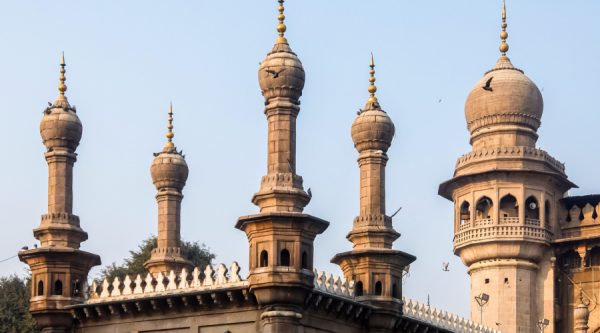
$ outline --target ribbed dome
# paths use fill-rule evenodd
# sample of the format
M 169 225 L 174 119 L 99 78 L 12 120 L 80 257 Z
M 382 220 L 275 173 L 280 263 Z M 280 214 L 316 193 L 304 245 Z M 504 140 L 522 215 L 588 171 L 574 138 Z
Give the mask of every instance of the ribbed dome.
M 258 76 L 261 91 L 266 100 L 276 97 L 286 97 L 296 101 L 300 98 L 305 81 L 305 73 L 301 62 L 296 55 L 291 49 L 287 43 L 277 43 L 259 67 Z
M 382 110 L 379 108 L 371 107 L 368 109 L 363 111 L 357 116 L 352 125 L 351 133 L 355 148 L 360 152 L 369 149 L 387 151 L 390 146 L 394 136 L 395 130 L 394 124 L 389 116 Z
M 181 191 L 185 185 L 189 172 L 187 164 L 183 156 L 173 148 L 165 148 L 164 150 L 156 155 L 151 166 L 151 174 L 153 182 L 157 189 L 166 188 L 173 188 Z
M 63 105 L 56 104 L 46 110 L 40 124 L 40 133 L 44 144 L 48 149 L 65 148 L 75 151 L 79 143 L 82 136 L 82 123 L 73 109 L 66 103 Z
M 511 124 L 528 127 L 534 130 L 539 129 L 543 110 L 543 101 L 542 96 L 538 88 L 523 72 L 512 65 L 508 57 L 502 56 L 495 67 L 484 75 L 475 85 L 466 100 L 465 113 L 468 129 L 472 134 L 480 128 L 496 125 L 504 125 Z

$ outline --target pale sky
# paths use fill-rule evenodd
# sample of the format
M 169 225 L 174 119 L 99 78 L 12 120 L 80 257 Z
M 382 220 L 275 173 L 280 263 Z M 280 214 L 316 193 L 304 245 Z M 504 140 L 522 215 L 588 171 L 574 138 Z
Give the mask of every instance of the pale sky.
M 250 201 L 266 171 L 266 121 L 257 80 L 258 64 L 276 41 L 276 0 L 186 1 L 113 0 L 63 1 L 3 1 L 0 7 L 0 62 L 4 79 L 0 81 L 1 112 L 0 131 L 4 138 L 4 153 L 0 156 L 1 208 L 0 260 L 14 255 L 22 245 L 34 245 L 32 229 L 39 225 L 40 215 L 46 212 L 47 172 L 38 125 L 48 101 L 56 99 L 60 53 L 64 50 L 67 62 L 67 94 L 85 127 L 74 178 L 74 211 L 90 238 L 81 248 L 100 255 L 104 265 L 120 260 L 157 229 L 157 211 L 149 169 L 153 155 L 163 147 L 169 101 L 174 101 L 176 145 L 185 152 L 190 171 L 182 211 L 182 235 L 185 240 L 204 242 L 217 256 L 217 262 L 231 263 L 234 259 L 247 268 L 248 255 L 246 235 L 233 227 L 239 216 L 259 212 Z M 389 153 L 387 172 L 387 204 L 389 213 L 403 206 L 393 225 L 402 235 L 394 247 L 418 256 L 404 287 L 404 296 L 426 302 L 428 294 L 432 305 L 467 317 L 470 299 L 468 274 L 452 248 L 452 204 L 437 195 L 438 185 L 452 176 L 456 158 L 470 150 L 463 109 L 466 96 L 474 84 L 498 59 L 501 1 L 455 0 L 402 1 L 398 0 L 287 0 L 286 7 L 287 39 L 304 64 L 307 76 L 297 128 L 298 172 L 314 195 L 305 212 L 330 221 L 329 229 L 315 240 L 315 266 L 340 275 L 338 266 L 328 263 L 335 253 L 352 249 L 345 237 L 358 210 L 358 169 L 350 132 L 351 123 L 367 98 L 369 53 L 376 55 L 379 100 L 396 125 L 396 136 Z M 600 1 L 508 0 L 509 58 L 540 86 L 546 103 L 538 145 L 566 164 L 570 179 L 580 186 L 571 195 L 600 193 L 598 141 L 600 121 L 597 98 L 600 90 Z M 0 263 L 0 275 L 24 272 L 24 265 L 15 258 Z M 441 270 L 444 261 L 450 261 L 450 273 Z

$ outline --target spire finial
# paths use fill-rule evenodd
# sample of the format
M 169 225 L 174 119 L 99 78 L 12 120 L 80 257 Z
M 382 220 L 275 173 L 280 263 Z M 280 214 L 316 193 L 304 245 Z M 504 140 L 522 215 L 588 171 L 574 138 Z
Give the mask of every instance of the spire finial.
M 375 65 L 373 53 L 371 53 L 370 68 L 370 77 L 369 79 L 370 85 L 368 89 L 370 96 L 368 100 L 368 103 L 374 103 L 378 101 L 376 96 L 375 95 L 377 88 L 375 85 L 376 78 L 375 77 Z
M 59 90 L 61 96 L 65 96 L 64 95 L 67 89 L 67 87 L 65 83 L 66 79 L 65 74 L 66 72 L 65 67 L 66 65 L 64 56 L 64 52 L 62 52 L 60 65 L 61 67 L 60 72 L 60 76 L 59 78 L 60 82 L 58 86 L 58 90 Z
M 505 0 L 503 0 L 502 19 L 502 32 L 500 33 L 501 43 L 499 49 L 502 54 L 502 56 L 506 56 L 507 51 L 509 50 L 509 46 L 506 42 L 507 38 L 508 38 L 508 34 L 506 30 L 507 26 L 506 13 L 506 7 Z
M 277 30 L 279 34 L 279 35 L 276 41 L 276 44 L 286 44 L 288 43 L 286 38 L 285 38 L 284 34 L 286 30 L 287 29 L 285 24 L 284 23 L 285 18 L 284 11 L 284 0 L 278 0 L 279 4 L 278 9 L 279 13 L 278 18 L 279 22 L 277 26 Z
M 168 127 L 167 125 L 168 131 L 166 137 L 168 140 L 164 147 L 165 149 L 169 149 L 174 148 L 174 145 L 172 141 L 174 134 L 172 130 L 173 128 L 173 119 L 172 102 L 170 102 L 169 110 L 168 115 Z

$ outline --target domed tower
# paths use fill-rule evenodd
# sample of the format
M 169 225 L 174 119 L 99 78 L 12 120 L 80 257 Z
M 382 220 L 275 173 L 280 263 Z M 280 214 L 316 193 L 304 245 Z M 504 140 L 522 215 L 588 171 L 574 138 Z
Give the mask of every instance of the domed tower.
M 167 142 L 161 152 L 153 154 L 155 157 L 151 166 L 151 176 L 157 191 L 156 198 L 158 206 L 158 226 L 157 247 L 152 250 L 151 257 L 144 265 L 154 276 L 160 272 L 167 273 L 172 270 L 179 271 L 183 268 L 192 268 L 191 262 L 184 258 L 181 247 L 180 232 L 180 220 L 181 202 L 183 198 L 182 191 L 188 176 L 188 167 L 184 157 L 176 148 L 172 140 L 174 136 L 173 129 L 173 117 L 172 106 L 170 104 L 168 122 Z
M 507 55 L 506 8 L 502 9 L 501 56 L 494 68 L 489 71 L 475 84 L 466 101 L 465 112 L 472 151 L 458 159 L 453 179 L 440 184 L 439 194 L 454 203 L 454 251 L 468 268 L 471 280 L 471 317 L 489 327 L 499 327 L 504 333 L 533 332 L 537 321 L 542 318 L 550 319 L 549 331 L 554 331 L 553 286 L 554 279 L 550 260 L 552 256 L 550 244 L 558 230 L 558 215 L 559 201 L 568 189 L 576 186 L 567 179 L 564 165 L 536 146 L 543 108 L 543 101 L 539 89 L 521 70 L 514 67 Z
M 365 106 L 360 112 L 352 124 L 352 139 L 359 154 L 358 163 L 360 170 L 360 210 L 347 237 L 353 244 L 352 251 L 337 254 L 331 261 L 340 266 L 346 279 L 355 282 L 355 293 L 358 300 L 379 306 L 384 310 L 377 311 L 370 317 L 369 324 L 372 329 L 391 330 L 402 313 L 402 274 L 405 268 L 416 259 L 413 255 L 392 249 L 393 242 L 401 235 L 392 227 L 392 217 L 386 215 L 385 198 L 385 167 L 388 160 L 387 151 L 394 137 L 395 127 L 390 117 L 381 107 L 376 96 L 374 61 L 371 56 L 369 97 Z
M 261 90 L 265 100 L 265 113 L 268 123 L 268 144 L 267 175 L 262 178 L 260 190 L 253 196 L 252 202 L 260 208 L 260 214 L 239 217 L 236 227 L 246 233 L 249 243 L 249 285 L 259 304 L 269 310 L 262 315 L 265 332 L 281 332 L 295 330 L 295 324 L 301 316 L 302 306 L 308 292 L 313 289 L 313 240 L 328 227 L 328 222 L 303 213 L 303 208 L 309 203 L 311 196 L 303 189 L 302 179 L 296 172 L 296 119 L 300 110 L 299 101 L 304 85 L 305 74 L 301 62 L 291 49 L 284 35 L 285 30 L 283 0 L 279 0 L 279 23 L 277 28 L 279 35 L 272 50 L 260 65 L 258 75 Z
M 76 109 L 70 105 L 65 95 L 66 87 L 64 54 L 61 59 L 59 95 L 55 102 L 45 110 L 40 126 L 40 131 L 46 150 L 45 157 L 49 168 L 48 187 L 48 212 L 43 215 L 40 226 L 34 230 L 34 237 L 40 241 L 40 247 L 19 252 L 19 258 L 31 268 L 31 288 L 30 311 L 42 332 L 68 332 L 72 323 L 72 314 L 64 307 L 83 302 L 88 272 L 93 266 L 100 265 L 100 256 L 80 250 L 80 244 L 87 239 L 87 234 L 80 226 L 79 217 L 73 214 L 73 194 L 72 190 L 73 168 L 77 156 L 75 152 L 82 135 L 82 125 L 76 113 Z

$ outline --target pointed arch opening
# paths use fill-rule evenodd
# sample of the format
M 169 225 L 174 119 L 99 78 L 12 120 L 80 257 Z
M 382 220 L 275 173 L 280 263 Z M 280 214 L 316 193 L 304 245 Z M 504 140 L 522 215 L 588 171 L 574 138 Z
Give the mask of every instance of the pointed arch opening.
M 398 294 L 397 285 L 396 283 L 393 283 L 392 288 L 392 297 L 394 298 L 398 298 Z
M 290 254 L 288 250 L 286 249 L 282 249 L 280 252 L 280 266 L 290 266 Z
M 470 203 L 466 201 L 463 201 L 460 207 L 459 214 L 459 224 L 462 228 L 462 226 L 467 226 L 470 224 L 471 214 L 470 207 Z
M 530 225 L 540 226 L 540 209 L 538 201 L 534 196 L 529 196 L 525 202 L 525 224 Z
M 37 291 L 36 295 L 39 296 L 43 296 L 44 294 L 44 285 L 43 281 L 39 280 L 37 284 Z
M 382 285 L 381 281 L 377 281 L 375 284 L 374 293 L 374 295 L 381 296 L 382 294 Z
M 54 282 L 53 295 L 62 295 L 63 291 L 63 285 L 61 280 L 57 280 Z
M 259 267 L 267 267 L 268 265 L 268 253 L 266 250 L 262 250 L 260 254 L 259 263 Z
M 301 261 L 301 267 L 304 269 L 309 269 L 308 262 L 308 255 L 306 251 L 304 251 L 302 252 Z
M 355 296 L 363 296 L 363 283 L 360 281 L 356 283 L 355 288 Z
M 489 197 L 485 196 L 483 196 L 478 200 L 475 209 L 476 207 L 476 215 L 475 217 L 476 221 L 484 222 L 485 221 L 490 221 L 491 223 L 492 214 L 493 202 Z
M 499 219 L 500 224 L 518 224 L 518 208 L 519 210 L 517 199 L 511 194 L 507 194 L 500 200 L 499 213 L 500 221 Z

